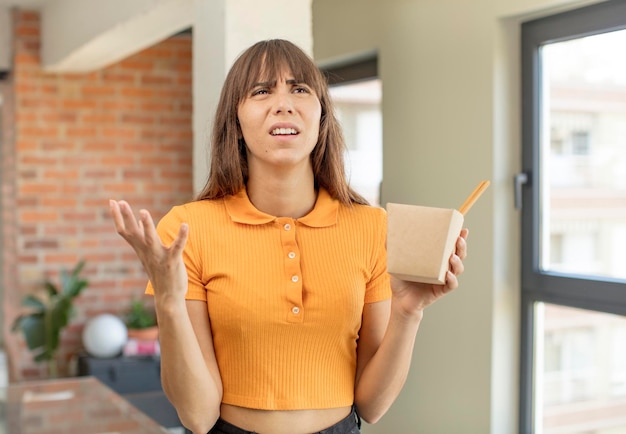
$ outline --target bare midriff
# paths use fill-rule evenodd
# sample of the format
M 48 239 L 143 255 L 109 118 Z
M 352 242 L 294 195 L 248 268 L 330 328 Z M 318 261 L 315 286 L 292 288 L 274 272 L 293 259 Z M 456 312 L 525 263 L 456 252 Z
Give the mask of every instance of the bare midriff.
M 261 434 L 311 434 L 327 428 L 342 420 L 351 413 L 351 407 L 345 407 L 325 409 L 295 410 L 270 410 L 261 410 L 221 404 L 221 418 L 230 423 L 245 430 Z

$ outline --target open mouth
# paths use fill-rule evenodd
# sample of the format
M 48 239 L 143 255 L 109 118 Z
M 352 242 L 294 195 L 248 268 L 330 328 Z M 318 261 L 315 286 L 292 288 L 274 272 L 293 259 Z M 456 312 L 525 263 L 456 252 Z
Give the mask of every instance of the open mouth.
M 273 136 L 280 135 L 297 135 L 298 133 L 299 132 L 292 128 L 277 128 L 273 130 L 269 133 Z

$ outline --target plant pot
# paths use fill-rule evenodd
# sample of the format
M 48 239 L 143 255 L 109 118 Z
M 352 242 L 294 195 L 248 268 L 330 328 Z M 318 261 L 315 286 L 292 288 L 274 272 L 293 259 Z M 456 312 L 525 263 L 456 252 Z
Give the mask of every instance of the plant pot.
M 153 326 L 148 328 L 138 329 L 128 329 L 128 339 L 145 340 L 158 340 L 158 326 Z

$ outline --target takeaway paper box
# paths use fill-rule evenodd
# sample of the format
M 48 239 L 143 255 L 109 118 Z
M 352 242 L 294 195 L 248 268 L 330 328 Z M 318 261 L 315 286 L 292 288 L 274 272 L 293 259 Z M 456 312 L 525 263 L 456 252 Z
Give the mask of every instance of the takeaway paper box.
M 387 264 L 389 273 L 403 280 L 426 283 L 444 284 L 450 257 L 455 250 L 456 242 L 462 229 L 465 215 L 480 196 L 489 185 L 490 181 L 482 181 L 467 198 L 459 210 L 391 203 L 387 203 Z
M 403 280 L 427 283 L 444 284 L 446 271 L 449 267 L 449 259 L 455 248 L 456 241 L 462 228 L 464 217 L 460 212 L 454 209 L 437 208 L 389 203 L 387 207 L 388 228 L 387 241 L 387 264 L 389 273 Z

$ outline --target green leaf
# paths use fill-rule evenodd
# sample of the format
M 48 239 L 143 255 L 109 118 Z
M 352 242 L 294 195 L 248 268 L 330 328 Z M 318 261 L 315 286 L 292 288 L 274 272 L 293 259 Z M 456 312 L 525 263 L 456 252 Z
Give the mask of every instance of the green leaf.
M 69 275 L 66 271 L 61 271 L 61 277 L 62 293 L 72 298 L 77 297 L 80 293 L 87 285 L 88 283 L 86 279 L 80 278 L 80 274 L 86 262 L 82 261 L 81 260 Z
M 131 304 L 131 308 L 126 315 L 125 321 L 128 328 L 137 329 L 141 329 L 151 327 L 157 324 L 155 315 L 153 310 L 147 308 L 140 299 L 134 299 Z
M 60 277 L 60 287 L 48 279 L 43 284 L 49 299 L 40 298 L 35 295 L 26 295 L 22 300 L 22 304 L 31 310 L 17 317 L 12 326 L 13 331 L 21 330 L 28 347 L 32 352 L 35 361 L 53 360 L 60 343 L 60 336 L 62 331 L 68 324 L 73 312 L 73 299 L 79 295 L 82 290 L 88 286 L 88 281 L 80 276 L 84 266 L 84 261 L 80 261 L 71 272 L 61 270 Z
M 28 307 L 36 309 L 40 311 L 43 311 L 46 307 L 45 303 L 37 297 L 33 295 L 27 295 L 23 298 L 22 302 L 22 306 Z
M 60 274 L 61 292 L 65 293 L 65 289 L 69 287 L 71 283 L 70 282 L 72 278 L 69 273 L 65 270 L 61 270 Z
M 46 281 L 45 283 L 44 281 L 44 286 L 48 293 L 50 297 L 55 296 L 58 294 L 58 290 L 54 284 L 54 283 L 50 281 Z
M 48 330 L 46 346 L 48 350 L 54 352 L 58 348 L 60 340 L 60 334 L 62 330 L 69 322 L 72 312 L 72 307 L 73 307 L 71 299 L 64 297 L 59 299 L 52 309 L 48 312 L 47 325 Z
M 40 362 L 53 359 L 54 354 L 49 352 L 49 351 L 44 350 L 44 351 L 35 352 L 34 355 L 34 361 L 39 362 Z
M 15 319 L 12 325 L 11 330 L 12 332 L 16 332 L 17 330 L 21 330 L 21 323 L 25 315 L 21 315 L 16 318 Z
M 44 321 L 44 315 L 40 313 L 27 315 L 21 317 L 20 323 L 20 327 L 23 333 L 27 345 L 29 349 L 33 350 L 44 346 L 46 341 L 46 333 Z
M 88 285 L 87 281 L 85 280 L 72 279 L 69 285 L 65 288 L 64 289 L 64 293 L 69 296 L 73 298 L 78 296 L 83 289 Z
M 72 303 L 70 299 L 66 298 L 60 298 L 50 311 L 52 326 L 59 329 L 67 325 L 69 321 L 72 308 Z

